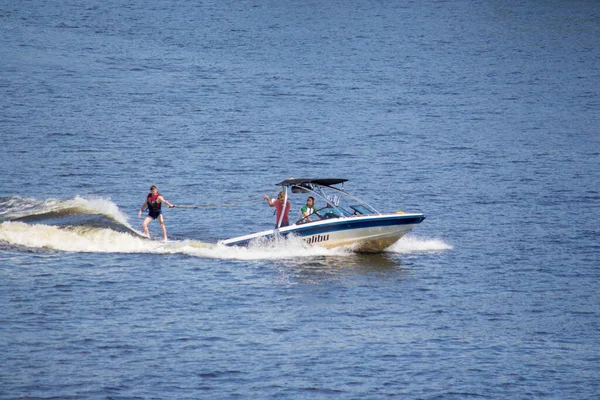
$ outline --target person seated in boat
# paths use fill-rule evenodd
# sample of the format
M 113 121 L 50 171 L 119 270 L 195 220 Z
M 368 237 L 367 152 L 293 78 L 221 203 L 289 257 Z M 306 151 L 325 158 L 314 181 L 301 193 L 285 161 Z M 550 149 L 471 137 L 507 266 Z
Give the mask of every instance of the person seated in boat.
M 315 201 L 314 197 L 311 196 L 307 198 L 307 204 L 302 207 L 300 211 L 302 216 L 301 218 L 304 218 L 305 223 L 306 222 L 311 222 L 312 220 L 310 216 L 311 214 L 315 213 L 316 210 L 315 205 Z
M 289 200 L 285 204 L 285 208 L 284 205 L 285 194 L 282 190 L 278 195 L 277 199 L 273 200 L 267 195 L 265 193 L 264 197 L 267 201 L 270 207 L 276 207 L 276 217 L 275 228 L 284 227 L 289 226 L 289 212 L 291 206 Z M 281 225 L 278 226 L 282 213 L 283 211 L 283 217 L 281 221 Z

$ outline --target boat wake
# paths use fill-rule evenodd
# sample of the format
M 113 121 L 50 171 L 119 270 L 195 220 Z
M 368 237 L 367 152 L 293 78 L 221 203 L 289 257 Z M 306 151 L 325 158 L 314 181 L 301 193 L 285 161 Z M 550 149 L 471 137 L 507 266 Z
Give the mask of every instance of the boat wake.
M 446 243 L 439 239 L 429 239 L 417 237 L 412 235 L 410 236 L 406 236 L 402 238 L 387 249 L 386 252 L 405 254 L 429 252 L 435 252 L 448 250 L 452 250 L 453 246 Z
M 120 232 L 124 232 L 139 236 L 143 236 L 140 232 L 135 230 L 128 222 L 127 216 L 119 210 L 118 206 L 109 200 L 98 198 L 87 199 L 77 196 L 75 198 L 66 200 L 49 199 L 44 201 L 38 201 L 34 199 L 26 199 L 18 197 L 0 197 L 0 222 L 11 221 L 17 221 L 32 224 L 42 224 L 63 227 L 71 227 L 84 226 L 94 228 L 104 228 Z
M 351 250 L 342 248 L 328 249 L 306 244 L 302 239 L 295 237 L 285 239 L 253 242 L 247 247 L 229 247 L 224 245 L 193 240 L 171 241 L 165 242 L 147 239 L 129 224 L 127 216 L 111 200 L 101 199 L 86 199 L 78 196 L 69 200 L 53 200 L 39 201 L 17 197 L 0 198 L 0 245 L 24 249 L 28 251 L 52 251 L 86 253 L 129 253 L 180 254 L 205 258 L 250 260 L 283 259 L 322 256 L 348 256 L 354 254 Z M 423 240 L 416 238 L 403 238 L 387 250 L 394 253 L 407 253 L 446 250 L 452 247 L 439 240 Z

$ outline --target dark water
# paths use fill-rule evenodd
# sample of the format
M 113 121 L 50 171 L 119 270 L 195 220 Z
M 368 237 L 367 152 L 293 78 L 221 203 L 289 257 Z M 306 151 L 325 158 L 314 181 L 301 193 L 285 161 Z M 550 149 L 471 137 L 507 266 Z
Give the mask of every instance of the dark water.
M 228 398 L 587 399 L 600 397 L 600 188 L 600 3 L 591 1 L 507 2 L 461 1 L 450 2 L 352 1 L 339 2 L 177 1 L 102 1 L 56 2 L 37 0 L 20 2 L 0 1 L 0 287 L 0 398 L 117 398 Z M 232 207 L 165 210 L 170 243 L 140 240 L 137 213 L 151 183 L 173 204 L 214 205 L 258 199 L 275 191 L 275 183 L 290 177 L 349 177 L 347 188 L 383 211 L 418 211 L 428 215 L 424 222 L 387 252 L 373 256 L 305 247 L 293 241 L 244 249 L 226 249 L 215 245 L 217 240 L 270 227 L 275 217 L 263 201 Z M 159 226 L 153 222 L 151 233 L 159 238 Z

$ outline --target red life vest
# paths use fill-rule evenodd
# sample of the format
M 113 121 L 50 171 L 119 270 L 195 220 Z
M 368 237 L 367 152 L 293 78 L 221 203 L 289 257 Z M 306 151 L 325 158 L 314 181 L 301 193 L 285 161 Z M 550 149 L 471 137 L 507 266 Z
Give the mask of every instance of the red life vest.
M 160 193 L 156 192 L 158 193 L 154 196 L 152 196 L 152 193 L 148 194 L 147 199 L 147 205 L 150 213 L 154 213 L 160 211 L 161 209 L 161 204 L 162 203 L 158 202 L 158 197 L 161 196 Z

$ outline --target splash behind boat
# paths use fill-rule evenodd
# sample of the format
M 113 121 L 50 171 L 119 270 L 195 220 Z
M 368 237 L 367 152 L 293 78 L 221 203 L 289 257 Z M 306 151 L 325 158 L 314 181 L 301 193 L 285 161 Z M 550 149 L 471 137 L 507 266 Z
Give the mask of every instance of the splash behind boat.
M 424 220 L 425 216 L 420 213 L 409 213 L 381 214 L 365 202 L 345 191 L 342 184 L 348 180 L 331 178 L 330 179 L 289 179 L 276 184 L 282 187 L 284 195 L 284 204 L 290 194 L 312 195 L 317 201 L 324 203 L 325 207 L 318 209 L 312 214 L 300 219 L 290 226 L 281 227 L 281 218 L 277 223 L 277 228 L 221 241 L 222 244 L 232 246 L 247 245 L 250 241 L 267 239 L 292 234 L 300 237 L 309 244 L 329 248 L 343 246 L 352 246 L 353 251 L 362 252 L 380 252 L 394 243 Z M 334 186 L 342 183 L 341 189 Z

